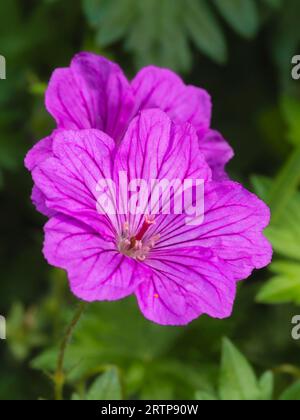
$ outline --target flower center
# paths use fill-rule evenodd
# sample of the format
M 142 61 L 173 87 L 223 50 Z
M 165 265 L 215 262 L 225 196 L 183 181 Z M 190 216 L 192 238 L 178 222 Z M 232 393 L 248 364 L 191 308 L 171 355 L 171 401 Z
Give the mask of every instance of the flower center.
M 149 239 L 145 240 L 144 236 L 147 231 L 155 222 L 155 218 L 151 216 L 145 216 L 143 224 L 137 234 L 133 236 L 130 235 L 130 231 L 129 226 L 127 222 L 124 224 L 122 234 L 118 242 L 118 248 L 121 253 L 136 260 L 140 261 L 144 261 L 151 249 L 155 246 L 156 242 L 160 239 L 160 235 L 155 235 Z

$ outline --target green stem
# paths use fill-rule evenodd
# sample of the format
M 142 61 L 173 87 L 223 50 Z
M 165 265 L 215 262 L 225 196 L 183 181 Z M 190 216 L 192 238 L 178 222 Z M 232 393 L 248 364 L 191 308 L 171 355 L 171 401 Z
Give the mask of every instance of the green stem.
M 300 182 L 300 143 L 290 157 L 278 175 L 269 194 L 268 203 L 270 206 L 272 214 L 272 222 L 276 223 L 280 218 L 289 201 L 297 189 L 298 185 Z
M 64 364 L 65 354 L 68 344 L 71 339 L 73 332 L 81 317 L 87 305 L 87 302 L 81 302 L 78 307 L 70 324 L 67 329 L 62 342 L 61 345 L 57 361 L 57 366 L 56 371 L 54 376 L 55 394 L 55 400 L 63 400 L 63 388 L 65 381 L 64 368 Z
M 300 378 L 300 369 L 292 365 L 280 365 L 282 366 L 275 367 L 273 370 L 274 373 L 278 373 L 290 375 L 298 379 Z

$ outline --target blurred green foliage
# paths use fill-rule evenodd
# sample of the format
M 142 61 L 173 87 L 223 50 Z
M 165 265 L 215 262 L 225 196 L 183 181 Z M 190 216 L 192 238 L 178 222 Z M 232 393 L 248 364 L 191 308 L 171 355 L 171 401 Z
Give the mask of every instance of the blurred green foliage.
M 104 48 L 124 39 L 124 49 L 132 53 L 137 68 L 154 62 L 160 65 L 183 71 L 190 71 L 192 64 L 192 53 L 189 43 L 190 39 L 199 50 L 218 63 L 226 63 L 228 54 L 226 38 L 219 17 L 215 16 L 217 11 L 223 17 L 230 27 L 242 37 L 251 38 L 256 35 L 264 19 L 280 8 L 281 1 L 266 1 L 260 4 L 254 0 L 214 0 L 210 2 L 206 0 L 145 0 L 141 1 L 137 0 L 84 0 L 83 5 L 88 21 L 96 31 L 96 44 Z M 211 3 L 216 7 L 211 7 Z
M 291 79 L 291 58 L 300 50 L 300 2 L 296 0 L 142 0 L 27 0 L 12 0 L 0 3 L 0 54 L 7 58 L 7 80 L 0 82 L 0 269 L 1 281 L 0 314 L 6 316 L 8 339 L 0 342 L 1 371 L 0 380 L 0 399 L 53 399 L 53 376 L 59 347 L 66 325 L 71 319 L 76 303 L 69 291 L 65 274 L 48 266 L 41 255 L 43 218 L 36 213 L 29 200 L 32 181 L 22 165 L 25 152 L 37 141 L 48 134 L 54 125 L 44 106 L 44 92 L 51 73 L 55 68 L 67 65 L 73 54 L 83 49 L 98 52 L 118 61 L 130 77 L 141 66 L 149 63 L 170 67 L 183 73 L 185 81 L 208 88 L 214 99 L 214 126 L 221 130 L 235 149 L 236 157 L 228 168 L 232 177 L 242 182 L 270 204 L 273 217 L 266 234 L 273 244 L 275 252 L 274 261 L 268 269 L 256 273 L 241 285 L 232 318 L 222 321 L 202 317 L 184 328 L 163 327 L 150 323 L 142 317 L 133 298 L 117 302 L 91 304 L 77 327 L 66 355 L 65 368 L 66 378 L 65 399 L 81 400 L 137 398 L 216 400 L 221 399 L 278 399 L 287 400 L 300 399 L 300 342 L 291 339 L 292 317 L 300 312 L 300 83 Z

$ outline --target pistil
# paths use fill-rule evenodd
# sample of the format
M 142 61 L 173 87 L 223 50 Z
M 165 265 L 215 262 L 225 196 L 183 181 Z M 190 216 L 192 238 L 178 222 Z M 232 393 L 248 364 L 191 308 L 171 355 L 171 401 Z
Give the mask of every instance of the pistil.
M 155 224 L 155 216 L 150 216 L 146 215 L 145 218 L 144 222 L 141 228 L 135 237 L 136 240 L 138 241 L 142 240 L 142 239 L 144 235 L 151 225 Z

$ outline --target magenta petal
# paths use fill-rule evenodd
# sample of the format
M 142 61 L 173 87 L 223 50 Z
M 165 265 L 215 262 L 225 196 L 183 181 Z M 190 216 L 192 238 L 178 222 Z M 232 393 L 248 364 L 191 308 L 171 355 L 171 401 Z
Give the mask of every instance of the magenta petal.
M 198 139 L 195 129 L 189 124 L 174 124 L 166 114 L 160 110 L 155 110 L 142 111 L 132 122 L 129 127 L 116 155 L 115 166 L 115 173 L 119 171 L 126 171 L 130 170 L 130 179 L 143 179 L 149 181 L 152 179 L 166 179 L 171 180 L 178 179 L 183 180 L 187 178 L 198 178 L 207 181 L 211 179 L 211 171 L 204 158 L 199 150 Z
M 114 167 L 114 178 L 117 179 L 120 172 L 128 172 L 128 182 L 135 179 L 145 180 L 148 184 L 153 180 L 164 180 L 173 181 L 179 180 L 181 184 L 186 179 L 197 179 L 206 181 L 211 179 L 211 171 L 199 149 L 198 138 L 194 128 L 189 123 L 178 125 L 174 124 L 164 112 L 152 109 L 141 112 L 132 122 L 117 152 Z M 134 232 L 137 229 L 142 217 L 129 214 L 127 220 Z M 146 197 L 146 205 L 151 202 L 151 198 Z M 143 211 L 143 215 L 149 212 L 149 208 Z M 151 208 L 151 213 L 155 206 L 154 204 Z
M 267 206 L 253 194 L 249 192 L 237 183 L 226 181 L 217 183 L 206 183 L 205 190 L 205 213 L 203 223 L 198 226 L 190 226 L 186 225 L 184 216 L 167 216 L 164 221 L 164 229 L 163 236 L 154 251 L 158 251 L 182 246 L 191 247 L 197 246 L 207 248 L 213 251 L 214 255 L 221 259 L 231 268 L 233 277 L 238 281 L 247 278 L 254 269 L 263 268 L 271 262 L 272 254 L 272 247 L 263 234 L 264 228 L 269 224 L 270 212 Z
M 34 186 L 32 192 L 31 199 L 38 212 L 42 214 L 47 217 L 51 217 L 55 215 L 56 211 L 49 209 L 46 204 L 46 198 L 42 191 L 35 185 Z
M 212 184 L 211 188 L 207 188 L 205 222 L 200 228 L 201 232 L 200 239 L 201 244 L 212 249 L 214 253 L 224 260 L 230 265 L 236 279 L 241 280 L 247 278 L 254 269 L 259 269 L 266 266 L 271 262 L 272 256 L 272 246 L 263 234 L 264 229 L 269 225 L 270 219 L 270 211 L 266 204 L 253 194 L 248 191 L 239 184 L 229 181 L 225 182 Z
M 221 134 L 213 130 L 210 130 L 202 136 L 199 136 L 199 144 L 201 152 L 203 153 L 209 165 L 212 170 L 214 180 L 219 181 L 228 179 L 228 176 L 225 171 L 225 167 L 227 163 L 231 160 L 234 155 L 234 153 L 232 149 L 226 141 Z
M 180 78 L 170 70 L 158 68 L 153 66 L 149 66 L 141 70 L 132 82 L 132 86 L 136 99 L 136 106 L 135 111 L 152 108 L 158 108 L 166 112 L 175 123 L 184 123 L 188 122 L 194 126 L 198 132 L 208 129 L 210 125 L 212 108 L 210 95 L 205 90 L 191 86 L 186 86 Z
M 112 178 L 111 171 L 111 154 L 114 149 L 115 145 L 113 140 L 105 134 L 97 130 L 83 130 L 81 131 L 63 131 L 57 134 L 53 140 L 53 157 L 46 160 L 36 167 L 33 171 L 33 178 L 37 186 L 46 197 L 46 203 L 47 207 L 57 212 L 62 213 L 86 223 L 103 233 L 113 235 L 113 228 L 109 219 L 105 216 L 98 213 L 97 208 L 97 186 L 99 181 L 103 178 Z
M 134 100 L 131 91 L 130 85 L 119 66 L 102 57 L 90 53 L 82 52 L 74 57 L 69 68 L 57 69 L 52 75 L 46 95 L 46 106 L 48 110 L 55 119 L 59 127 L 63 129 L 81 129 L 96 128 L 104 131 L 116 140 L 121 137 L 131 117 L 133 108 Z
M 36 144 L 28 153 L 25 159 L 25 164 L 26 168 L 30 171 L 34 170 L 38 165 L 48 158 L 52 156 L 52 148 L 53 140 L 52 135 L 43 139 Z M 46 216 L 51 216 L 56 213 L 48 208 L 45 202 L 45 196 L 40 189 L 34 185 L 31 198 L 34 205 L 39 212 Z
M 132 294 L 136 289 L 140 282 L 147 278 L 147 267 L 144 268 L 133 260 L 125 257 L 116 251 L 114 242 L 107 241 L 91 228 L 70 218 L 59 215 L 50 220 L 45 227 L 45 232 L 44 255 L 50 265 L 65 269 L 68 273 L 70 284 L 72 291 L 77 297 L 86 301 L 107 300 L 117 300 Z
M 25 160 L 25 165 L 28 170 L 31 171 L 40 163 L 45 160 L 52 155 L 52 144 L 53 142 L 52 135 L 41 140 L 36 144 L 33 147 L 27 154 Z
M 179 248 L 158 253 L 148 259 L 146 264 L 152 268 L 152 275 L 150 279 L 143 282 L 138 288 L 136 293 L 141 310 L 146 318 L 163 325 L 185 325 L 204 313 L 216 318 L 225 318 L 231 316 L 236 289 L 236 283 L 232 278 L 224 262 L 215 257 L 211 251 L 200 248 Z

